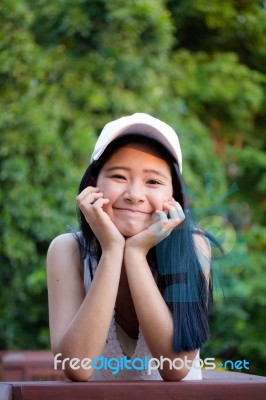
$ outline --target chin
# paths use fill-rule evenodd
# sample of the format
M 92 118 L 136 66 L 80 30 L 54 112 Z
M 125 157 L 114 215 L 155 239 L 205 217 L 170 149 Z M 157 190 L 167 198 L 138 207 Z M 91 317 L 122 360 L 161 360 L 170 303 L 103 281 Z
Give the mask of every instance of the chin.
M 125 237 L 129 237 L 134 236 L 146 229 L 148 228 L 146 227 L 128 227 L 118 227 L 118 229 L 123 236 Z

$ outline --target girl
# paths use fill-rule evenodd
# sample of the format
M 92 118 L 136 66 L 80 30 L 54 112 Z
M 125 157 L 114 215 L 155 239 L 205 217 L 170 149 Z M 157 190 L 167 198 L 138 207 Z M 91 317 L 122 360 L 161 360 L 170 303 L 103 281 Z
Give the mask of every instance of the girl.
M 211 250 L 203 232 L 196 228 L 191 219 L 182 178 L 182 157 L 178 137 L 172 128 L 163 122 L 146 114 L 138 113 L 107 123 L 99 137 L 92 155 L 91 162 L 81 181 L 77 202 L 80 215 L 80 232 L 61 235 L 54 239 L 49 248 L 47 258 L 47 269 L 51 346 L 56 359 L 64 359 L 63 369 L 69 379 L 82 381 L 108 379 L 162 379 L 166 380 L 201 379 L 201 370 L 195 359 L 199 357 L 199 348 L 208 338 L 208 318 L 211 297 L 209 278 Z M 113 366 L 123 360 L 123 368 L 114 374 Z M 149 363 L 149 370 L 140 366 L 144 360 Z

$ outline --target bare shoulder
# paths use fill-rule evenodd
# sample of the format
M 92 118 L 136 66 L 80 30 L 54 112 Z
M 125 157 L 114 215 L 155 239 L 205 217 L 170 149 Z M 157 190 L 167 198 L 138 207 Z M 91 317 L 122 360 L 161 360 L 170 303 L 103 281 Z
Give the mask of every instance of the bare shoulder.
M 205 257 L 211 258 L 211 248 L 209 240 L 203 234 L 199 233 L 194 233 L 193 236 L 194 242 L 197 252 L 201 252 Z
M 203 271 L 207 279 L 209 278 L 211 262 L 211 248 L 209 240 L 201 233 L 194 233 L 193 236 L 194 241 L 197 255 Z
M 73 235 L 70 233 L 66 233 L 58 236 L 53 239 L 49 247 L 48 253 L 50 251 L 55 251 L 60 249 L 69 248 L 73 248 L 77 246 L 77 242 Z
M 81 261 L 79 248 L 78 243 L 74 236 L 70 233 L 66 233 L 58 236 L 54 238 L 49 247 L 47 254 L 47 266 L 48 272 L 50 268 L 58 270 L 64 267 L 65 273 L 68 268 L 73 269 L 73 264 L 80 272 Z

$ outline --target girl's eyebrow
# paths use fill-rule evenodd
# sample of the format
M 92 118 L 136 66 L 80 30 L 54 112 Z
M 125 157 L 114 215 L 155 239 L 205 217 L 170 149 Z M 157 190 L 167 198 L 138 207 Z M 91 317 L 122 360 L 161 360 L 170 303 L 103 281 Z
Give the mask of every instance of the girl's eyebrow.
M 153 169 L 146 169 L 142 171 L 145 173 L 153 173 L 160 176 L 161 177 L 165 179 L 168 179 L 166 175 L 164 175 L 161 171 Z
M 113 167 L 107 168 L 106 171 L 109 172 L 114 171 L 112 170 L 120 169 L 128 171 L 130 170 L 130 168 L 122 166 L 115 166 Z
M 144 169 L 143 172 L 146 173 L 153 173 L 165 179 L 168 179 L 166 175 L 164 175 L 161 171 L 153 169 Z M 123 170 L 128 171 L 132 170 L 128 167 L 122 166 L 115 166 L 113 167 L 107 168 L 106 172 L 111 172 L 115 170 Z

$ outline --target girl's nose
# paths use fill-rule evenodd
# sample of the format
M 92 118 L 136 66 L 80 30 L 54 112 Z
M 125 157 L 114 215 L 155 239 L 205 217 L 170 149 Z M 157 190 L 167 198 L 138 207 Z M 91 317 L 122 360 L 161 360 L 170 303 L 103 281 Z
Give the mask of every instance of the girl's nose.
M 129 184 L 124 193 L 124 197 L 127 201 L 131 201 L 133 203 L 137 203 L 145 201 L 145 194 L 143 189 L 140 184 L 135 183 L 133 184 Z

